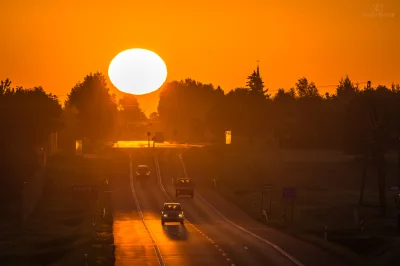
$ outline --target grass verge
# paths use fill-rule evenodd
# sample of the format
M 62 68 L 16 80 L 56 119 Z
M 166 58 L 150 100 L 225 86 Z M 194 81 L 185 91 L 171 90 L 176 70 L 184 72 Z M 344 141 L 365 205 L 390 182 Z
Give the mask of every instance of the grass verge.
M 329 251 L 344 259 L 353 265 L 391 265 L 398 263 L 400 239 L 400 235 L 395 223 L 396 209 L 388 198 L 388 216 L 384 218 L 380 217 L 377 202 L 377 196 L 375 175 L 376 169 L 369 167 L 368 172 L 364 203 L 362 207 L 357 206 L 362 163 L 349 157 L 327 152 L 318 154 L 312 151 L 309 156 L 306 152 L 253 152 L 249 150 L 236 149 L 232 147 L 206 147 L 189 150 L 184 157 L 187 166 L 191 175 L 197 182 L 207 186 L 213 186 L 213 179 L 216 178 L 219 193 L 240 207 L 255 219 L 261 219 L 261 210 L 269 210 L 271 200 L 272 214 L 269 221 L 261 220 L 270 226 L 276 228 Z M 295 222 L 291 223 L 291 204 L 285 204 L 282 198 L 282 188 L 287 186 L 295 187 L 297 192 L 293 212 Z M 388 164 L 387 168 L 388 184 L 392 183 L 396 176 L 396 165 Z M 266 193 L 262 204 L 260 187 L 264 184 L 271 184 L 273 188 L 271 196 Z M 324 240 L 325 225 L 328 230 L 328 241 Z M 365 223 L 361 232 L 359 224 L 360 219 Z M 286 212 L 286 222 L 282 217 Z
M 114 265 L 114 253 L 112 227 L 111 203 L 107 193 L 102 192 L 108 189 L 104 181 L 107 177 L 107 163 L 97 159 L 84 159 L 76 156 L 56 155 L 49 162 L 46 174 L 46 181 L 42 196 L 37 206 L 22 226 L 13 230 L 14 237 L 8 239 L 7 243 L 3 243 L 8 247 L 1 250 L 1 260 L 7 265 L 85 265 L 86 259 L 90 265 Z M 99 185 L 99 193 L 87 192 L 74 192 L 71 184 Z M 101 212 L 105 207 L 106 211 L 104 218 Z

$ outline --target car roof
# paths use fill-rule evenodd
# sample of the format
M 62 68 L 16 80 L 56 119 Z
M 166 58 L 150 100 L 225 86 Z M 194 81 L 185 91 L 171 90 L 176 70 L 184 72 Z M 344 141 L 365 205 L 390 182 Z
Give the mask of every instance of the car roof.
M 138 168 L 144 168 L 144 167 L 148 168 L 148 165 L 138 165 Z
M 182 205 L 179 203 L 164 203 L 164 205 Z

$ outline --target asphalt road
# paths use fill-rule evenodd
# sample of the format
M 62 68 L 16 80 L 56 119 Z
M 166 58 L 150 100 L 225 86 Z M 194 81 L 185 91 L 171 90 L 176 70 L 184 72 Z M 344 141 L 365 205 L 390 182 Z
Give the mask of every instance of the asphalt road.
M 116 247 L 116 260 L 115 265 L 208 265 L 233 265 L 225 255 L 220 251 L 195 227 L 188 223 L 182 226 L 178 223 L 171 223 L 161 226 L 160 215 L 160 210 L 164 203 L 170 201 L 166 194 L 162 191 L 159 185 L 153 157 L 139 150 L 133 150 L 132 155 L 133 172 L 138 164 L 147 164 L 151 167 L 153 174 L 152 178 L 145 184 L 131 178 L 129 163 L 121 163 L 120 168 L 113 181 L 114 222 L 114 240 Z
M 235 224 L 227 220 L 224 214 L 230 210 L 232 215 L 241 217 L 242 213 L 238 211 L 232 214 L 233 206 L 223 205 L 221 199 L 208 197 L 208 200 L 216 200 L 211 204 L 197 194 L 194 199 L 188 198 L 175 199 L 175 194 L 172 184 L 172 177 L 183 174 L 172 171 L 169 165 L 177 162 L 170 159 L 168 153 L 164 151 L 155 156 L 144 149 L 131 149 L 126 152 L 131 154 L 130 160 L 127 158 L 121 161 L 112 183 L 113 188 L 114 216 L 114 236 L 116 248 L 116 265 L 243 265 L 268 265 L 272 266 L 303 265 L 313 265 L 309 263 L 305 264 L 286 252 L 268 239 L 267 234 L 275 234 L 263 225 L 258 223 Z M 160 210 L 163 203 L 173 201 L 182 204 L 187 221 L 184 226 L 172 223 L 162 226 L 160 220 Z M 146 184 L 136 181 L 133 174 L 138 164 L 148 164 L 152 171 L 152 177 Z M 327 265 L 324 260 L 315 265 Z M 342 264 L 332 264 L 328 265 L 344 265 Z

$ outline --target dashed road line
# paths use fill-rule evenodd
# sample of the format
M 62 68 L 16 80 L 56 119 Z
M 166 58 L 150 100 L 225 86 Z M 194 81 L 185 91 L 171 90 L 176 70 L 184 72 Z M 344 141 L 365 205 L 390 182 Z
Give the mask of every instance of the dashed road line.
M 232 261 L 232 260 L 219 246 L 215 244 L 214 240 L 213 240 L 200 230 L 192 223 L 185 218 L 186 219 L 186 223 L 193 227 L 194 229 L 213 245 L 220 252 L 222 256 L 226 258 L 226 259 L 230 264 L 230 266 L 236 266 Z M 154 160 L 156 168 L 157 178 L 158 184 L 160 188 L 166 196 L 168 200 L 172 202 L 172 200 L 170 196 L 165 189 L 162 182 L 161 177 L 161 173 L 158 160 L 157 154 L 154 154 Z

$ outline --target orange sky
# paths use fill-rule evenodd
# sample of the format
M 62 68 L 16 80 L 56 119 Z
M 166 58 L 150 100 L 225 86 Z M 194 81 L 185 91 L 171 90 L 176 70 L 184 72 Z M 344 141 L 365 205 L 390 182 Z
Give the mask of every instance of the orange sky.
M 340 1 L 336 0 L 282 0 L 278 1 L 260 0 L 201 1 L 165 0 L 140 1 L 132 0 L 76 0 L 64 1 L 42 0 L 0 1 L 2 17 L 0 24 L 1 47 L 0 79 L 10 78 L 14 84 L 29 87 L 41 84 L 46 91 L 58 94 L 63 100 L 74 84 L 90 72 L 100 71 L 106 74 L 110 60 L 122 50 L 137 47 L 153 50 L 165 60 L 169 72 L 167 81 L 191 77 L 199 81 L 221 86 L 226 91 L 245 84 L 246 78 L 256 66 L 256 61 L 260 59 L 260 70 L 266 86 L 274 92 L 278 87 L 291 88 L 300 77 L 305 76 L 320 86 L 336 84 L 340 77 L 347 73 L 353 81 L 372 81 L 372 85 L 400 83 L 400 0 L 381 1 L 386 17 L 371 17 L 374 11 L 372 6 L 377 1 L 361 0 Z M 143 109 L 148 113 L 157 109 L 157 94 L 138 97 Z M 323 87 L 320 92 L 332 91 L 335 87 Z

